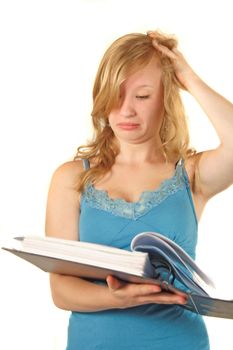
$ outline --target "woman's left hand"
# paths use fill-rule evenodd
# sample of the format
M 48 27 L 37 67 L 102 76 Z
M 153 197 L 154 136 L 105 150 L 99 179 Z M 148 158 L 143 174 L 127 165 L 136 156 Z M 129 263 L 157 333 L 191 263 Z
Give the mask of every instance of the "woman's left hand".
M 152 41 L 153 46 L 164 55 L 171 59 L 172 62 L 174 67 L 175 74 L 178 80 L 183 87 L 187 90 L 188 90 L 189 83 L 190 79 L 194 79 L 198 78 L 197 74 L 195 73 L 182 54 L 177 48 L 170 49 L 163 45 L 159 44 L 157 40 L 153 39 L 153 35 L 150 35 L 153 40 Z

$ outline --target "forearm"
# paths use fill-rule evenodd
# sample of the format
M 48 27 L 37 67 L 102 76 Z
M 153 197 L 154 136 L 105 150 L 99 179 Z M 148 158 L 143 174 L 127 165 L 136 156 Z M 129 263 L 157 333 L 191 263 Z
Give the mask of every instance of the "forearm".
M 226 149 L 233 150 L 233 141 L 232 137 L 233 131 L 233 104 L 222 96 L 212 89 L 194 73 L 192 73 L 192 76 L 187 80 L 186 84 L 186 88 L 197 101 L 207 115 L 209 119 L 213 125 L 220 140 L 222 147 L 223 145 Z
M 119 302 L 115 296 L 109 292 L 109 288 L 105 285 L 97 284 L 90 282 L 86 280 L 74 277 L 55 274 L 50 274 L 50 281 L 52 296 L 54 303 L 57 307 L 65 310 L 81 312 L 95 312 L 103 310 L 111 309 L 120 307 Z
M 109 275 L 107 279 L 108 285 L 96 284 L 79 278 L 54 274 L 51 274 L 50 277 L 53 300 L 56 306 L 62 309 L 81 312 L 95 312 L 117 308 L 122 309 L 145 304 L 157 303 L 156 304 L 186 304 L 186 294 L 178 290 L 176 294 L 162 291 L 160 286 L 156 284 L 146 283 L 141 284 L 127 283 L 121 281 Z

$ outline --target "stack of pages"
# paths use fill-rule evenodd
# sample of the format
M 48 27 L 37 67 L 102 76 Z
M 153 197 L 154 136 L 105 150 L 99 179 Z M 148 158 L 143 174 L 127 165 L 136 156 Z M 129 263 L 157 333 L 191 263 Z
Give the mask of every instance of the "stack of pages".
M 134 283 L 153 283 L 161 285 L 162 288 L 173 293 L 180 290 L 185 291 L 188 296 L 188 303 L 180 306 L 202 315 L 233 319 L 233 300 L 228 300 L 217 298 L 213 283 L 207 275 L 201 270 L 190 256 L 180 247 L 175 243 L 163 235 L 153 232 L 144 232 L 135 236 L 131 243 L 131 251 L 116 248 L 97 244 L 46 237 L 16 237 L 5 244 L 2 248 L 22 258 L 35 265 L 44 271 L 80 277 L 92 280 L 105 280 L 108 275 L 114 275 L 120 279 Z

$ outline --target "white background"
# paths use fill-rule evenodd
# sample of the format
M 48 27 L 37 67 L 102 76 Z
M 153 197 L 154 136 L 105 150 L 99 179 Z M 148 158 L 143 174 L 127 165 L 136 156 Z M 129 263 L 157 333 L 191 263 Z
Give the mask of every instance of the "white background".
M 231 1 L 224 0 L 188 1 L 113 0 L 80 1 L 24 0 L 18 1 L 6 0 L 0 2 L 0 140 L 0 158 L 1 162 L 0 183 L 0 239 L 4 240 L 16 235 L 44 235 L 44 221 L 47 192 L 52 173 L 58 165 L 72 158 L 78 146 L 90 136 L 90 119 L 92 86 L 99 61 L 109 44 L 123 34 L 157 29 L 174 34 L 179 38 L 181 49 L 194 68 L 206 82 L 230 100 L 233 100 L 232 89 L 233 67 L 232 37 L 233 27 L 230 6 Z M 0 327 L 1 331 L 0 348 L 4 350 L 11 350 L 17 348 L 27 350 L 65 350 L 67 319 L 69 313 L 57 309 L 53 306 L 49 292 L 48 275 L 24 261 L 8 253 L 0 251 Z M 197 262 L 219 283 L 219 288 L 233 298 L 232 258 L 233 230 L 232 207 L 233 191 L 231 187 L 214 198 L 208 203 L 200 223 Z M 190 124 L 192 143 L 198 151 L 212 148 L 218 145 L 218 139 L 208 120 L 191 96 L 183 95 Z M 212 350 L 233 350 L 232 328 L 233 321 L 214 318 L 206 318 Z

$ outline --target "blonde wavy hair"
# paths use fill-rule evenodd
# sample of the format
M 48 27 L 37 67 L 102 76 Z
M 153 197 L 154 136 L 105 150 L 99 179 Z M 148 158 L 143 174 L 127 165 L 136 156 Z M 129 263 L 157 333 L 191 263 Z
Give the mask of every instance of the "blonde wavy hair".
M 136 33 L 128 34 L 121 37 L 114 41 L 104 54 L 99 66 L 93 88 L 93 109 L 91 114 L 94 131 L 92 140 L 85 145 L 79 146 L 74 160 L 85 158 L 94 161 L 92 167 L 81 174 L 77 186 L 77 190 L 81 192 L 88 183 L 94 183 L 105 175 L 111 168 L 119 151 L 118 145 L 114 140 L 114 134 L 108 123 L 108 117 L 111 111 L 117 104 L 119 100 L 119 93 L 120 87 L 127 77 L 143 68 L 150 62 L 153 57 L 157 57 L 161 64 L 164 93 L 164 116 L 162 125 L 160 131 L 160 135 L 163 151 L 168 161 L 177 162 L 180 158 L 184 159 L 196 151 L 189 148 L 189 134 L 183 105 L 180 94 L 180 88 L 183 88 L 175 76 L 174 69 L 171 60 L 166 56 L 160 53 L 152 44 L 152 39 L 156 38 L 157 42 L 171 49 L 177 46 L 177 41 L 174 36 L 168 35 L 158 31 L 153 31 L 153 38 L 148 34 Z

